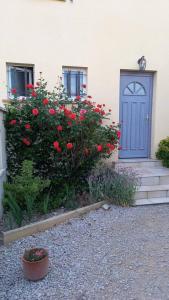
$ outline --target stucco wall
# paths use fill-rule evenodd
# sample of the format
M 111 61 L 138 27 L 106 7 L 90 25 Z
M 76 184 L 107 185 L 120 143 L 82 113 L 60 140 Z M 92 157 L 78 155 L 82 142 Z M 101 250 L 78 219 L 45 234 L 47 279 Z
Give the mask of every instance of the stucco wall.
M 169 103 L 169 89 L 168 85 L 169 71 L 169 20 L 168 16 L 169 6 L 169 0 L 141 0 L 109 0 L 103 1 L 99 0 L 77 0 L 64 2 L 55 0 L 1 0 L 0 17 L 0 34 L 1 38 L 0 57 L 0 98 L 4 100 L 7 96 L 6 81 L 6 62 L 35 64 L 35 76 L 38 77 L 38 72 L 42 71 L 49 82 L 49 86 L 54 86 L 57 75 L 61 75 L 62 66 L 73 66 L 88 67 L 88 87 L 89 93 L 93 95 L 98 102 L 105 103 L 113 110 L 113 120 L 119 121 L 119 97 L 120 69 L 126 69 L 133 70 L 137 69 L 137 61 L 140 56 L 145 55 L 148 63 L 146 68 L 156 72 L 154 83 L 153 112 L 152 141 L 152 155 L 153 157 L 158 143 L 161 139 L 169 134 L 169 123 L 168 119 Z
M 5 180 L 6 164 L 5 146 L 5 132 L 3 124 L 4 116 L 5 112 L 0 106 L 0 218 L 2 215 L 2 207 L 3 189 L 3 181 Z

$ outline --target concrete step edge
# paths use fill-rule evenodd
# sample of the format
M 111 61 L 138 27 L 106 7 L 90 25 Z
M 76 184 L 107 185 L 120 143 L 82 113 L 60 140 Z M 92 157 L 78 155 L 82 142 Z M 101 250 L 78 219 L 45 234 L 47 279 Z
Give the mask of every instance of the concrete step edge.
M 165 204 L 169 204 L 169 197 L 166 197 L 162 198 L 155 198 L 145 199 L 141 199 L 135 200 L 135 202 L 133 206 L 137 206 L 152 205 Z
M 158 191 L 162 191 L 169 190 L 169 184 L 165 185 L 160 184 L 158 185 L 154 185 L 148 186 L 150 185 L 144 186 L 139 187 L 139 189 L 135 192 L 145 192 Z
M 144 178 L 149 178 L 153 177 L 151 178 L 158 177 L 169 177 L 169 174 L 161 174 L 155 173 L 157 174 L 149 174 L 143 175 L 145 174 L 139 175 L 138 174 L 138 178 L 141 178 L 139 179 Z
M 124 163 L 122 162 L 127 163 L 134 163 L 149 162 L 160 162 L 161 164 L 161 161 L 156 159 L 120 159 L 115 162 L 117 163 Z

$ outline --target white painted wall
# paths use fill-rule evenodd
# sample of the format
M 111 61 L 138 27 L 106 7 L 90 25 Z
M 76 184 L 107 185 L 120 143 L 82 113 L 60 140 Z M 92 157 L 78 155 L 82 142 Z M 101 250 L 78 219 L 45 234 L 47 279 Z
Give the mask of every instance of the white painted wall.
M 93 95 L 96 101 L 107 104 L 113 111 L 113 120 L 119 121 L 119 99 L 120 69 L 137 70 L 137 61 L 142 55 L 146 56 L 148 69 L 156 72 L 154 84 L 153 111 L 152 142 L 152 157 L 154 157 L 158 142 L 169 134 L 169 123 L 168 119 L 169 105 L 169 89 L 168 85 L 169 73 L 169 19 L 168 15 L 169 9 L 169 0 L 109 0 L 103 1 L 99 0 L 76 0 L 72 1 L 42 0 L 0 0 L 0 35 L 1 39 L 0 54 L 0 101 L 7 98 L 7 90 L 6 86 L 7 82 L 6 66 L 6 62 L 35 64 L 35 75 L 37 79 L 41 70 L 49 83 L 49 88 L 55 84 L 57 75 L 61 75 L 62 66 L 88 67 L 88 93 Z

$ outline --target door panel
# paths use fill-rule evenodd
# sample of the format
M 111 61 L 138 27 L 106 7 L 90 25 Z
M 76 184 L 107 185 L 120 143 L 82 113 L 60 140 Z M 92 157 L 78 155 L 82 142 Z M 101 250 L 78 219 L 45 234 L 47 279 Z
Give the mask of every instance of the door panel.
M 121 74 L 120 91 L 120 109 L 121 137 L 121 143 L 122 149 L 119 153 L 120 158 L 130 158 L 134 157 L 143 158 L 149 157 L 150 152 L 151 114 L 152 83 L 152 74 L 132 74 Z

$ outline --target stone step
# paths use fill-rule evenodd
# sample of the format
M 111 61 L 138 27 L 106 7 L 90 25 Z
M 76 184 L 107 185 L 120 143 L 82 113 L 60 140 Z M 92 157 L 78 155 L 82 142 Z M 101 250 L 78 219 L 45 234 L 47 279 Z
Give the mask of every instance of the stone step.
M 144 186 L 160 185 L 164 185 L 169 184 L 169 175 L 155 175 L 151 176 L 151 175 L 149 176 L 139 176 L 140 178 L 140 184 Z
M 144 186 L 140 186 L 136 192 L 135 195 L 135 200 L 143 199 L 160 198 L 164 198 L 169 197 L 169 184 L 167 185 L 158 185 Z
M 140 168 L 144 167 L 142 168 L 149 167 L 147 168 L 156 167 L 160 167 L 161 165 L 161 161 L 153 159 L 119 159 L 116 163 L 116 167 L 121 167 L 119 168 L 128 167 L 136 168 Z
M 143 199 L 136 200 L 134 205 L 132 206 L 136 206 L 151 205 L 166 204 L 168 203 L 169 205 L 169 197 L 165 197 L 161 198 L 157 198 Z

